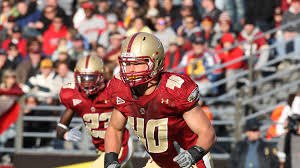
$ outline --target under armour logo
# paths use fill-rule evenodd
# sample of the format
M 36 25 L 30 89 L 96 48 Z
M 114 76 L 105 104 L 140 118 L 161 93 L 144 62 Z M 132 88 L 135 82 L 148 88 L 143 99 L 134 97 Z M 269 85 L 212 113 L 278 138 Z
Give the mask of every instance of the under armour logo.
M 118 97 L 117 98 L 117 104 L 119 105 L 120 104 L 124 104 L 125 102 L 122 98 Z
M 162 97 L 161 101 L 162 105 L 164 103 L 168 104 L 169 103 L 169 99 L 163 99 Z
M 145 109 L 144 108 L 140 108 L 140 112 L 141 114 L 145 114 Z
M 81 100 L 77 99 L 73 99 L 73 106 L 75 106 L 82 102 Z

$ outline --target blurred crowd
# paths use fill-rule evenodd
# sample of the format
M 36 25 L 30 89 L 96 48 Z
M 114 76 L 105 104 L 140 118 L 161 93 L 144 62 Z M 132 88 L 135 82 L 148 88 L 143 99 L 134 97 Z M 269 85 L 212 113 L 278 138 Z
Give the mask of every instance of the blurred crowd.
M 63 84 L 74 80 L 73 70 L 77 60 L 88 55 L 95 55 L 101 57 L 105 63 L 105 78 L 108 80 L 119 71 L 118 60 L 123 39 L 137 32 L 146 32 L 155 34 L 162 42 L 165 50 L 165 70 L 172 70 L 191 75 L 198 85 L 203 96 L 216 96 L 236 87 L 236 82 L 228 81 L 224 87 L 218 87 L 210 88 L 211 83 L 238 73 L 248 68 L 247 59 L 228 64 L 223 68 L 214 68 L 219 65 L 253 55 L 254 67 L 258 68 L 263 66 L 270 58 L 282 56 L 291 51 L 300 52 L 300 47 L 293 47 L 300 42 L 299 34 L 300 30 L 300 23 L 294 25 L 267 35 L 263 35 L 267 31 L 296 20 L 300 18 L 300 0 L 164 0 L 32 0 L 1 0 L 0 5 L 0 95 L 19 96 L 26 93 L 25 105 L 29 106 L 46 105 L 59 105 L 57 97 Z M 40 112 L 27 109 L 24 115 L 60 115 L 54 112 Z M 26 125 L 25 130 L 40 131 L 42 123 Z M 293 38 L 297 38 L 293 43 L 285 45 L 285 41 Z M 274 50 L 267 50 L 273 44 L 277 45 Z

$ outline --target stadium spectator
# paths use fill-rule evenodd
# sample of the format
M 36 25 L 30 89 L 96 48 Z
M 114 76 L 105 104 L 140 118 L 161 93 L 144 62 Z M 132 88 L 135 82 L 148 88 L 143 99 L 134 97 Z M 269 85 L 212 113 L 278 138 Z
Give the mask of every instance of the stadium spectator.
M 233 29 L 236 31 L 238 31 L 242 29 L 242 24 L 243 26 L 244 22 L 245 6 L 244 5 L 245 1 L 243 0 L 225 0 L 224 7 L 224 8 L 228 13 L 230 17 L 230 21 L 231 19 L 233 24 Z
M 15 71 L 11 69 L 8 69 L 3 72 L 3 76 L 1 77 L 1 81 L 2 81 L 0 85 L 0 95 L 13 95 L 18 96 L 23 95 L 23 92 L 18 84 L 16 80 L 16 73 Z M 14 97 L 11 97 L 11 99 L 16 100 Z
M 5 25 L 0 25 L 0 41 L 2 45 L 3 42 L 4 41 L 12 36 L 12 30 L 15 25 L 16 25 L 15 23 L 15 19 L 11 17 L 9 18 L 8 19 Z
M 18 85 L 16 81 L 16 72 L 10 69 L 8 69 L 4 71 L 0 85 L 0 118 L 1 122 L 0 127 L 0 146 L 3 147 L 13 147 L 13 141 L 16 134 L 15 130 L 14 125 L 18 117 L 19 112 L 21 111 L 21 107 L 18 103 L 17 101 L 20 96 L 24 94 L 23 93 L 21 89 Z
M 79 4 L 77 8 L 78 9 L 74 9 L 77 10 L 73 12 L 75 13 L 72 19 L 74 28 L 77 29 L 79 28 L 80 23 L 84 20 L 86 16 L 84 10 L 82 6 L 85 2 L 88 2 L 88 0 L 78 0 L 78 4 Z
M 123 16 L 124 25 L 126 29 L 130 29 L 128 28 L 132 25 L 132 21 L 133 22 L 135 18 L 139 16 L 138 13 L 139 4 L 135 1 L 137 0 L 127 0 L 125 4 L 126 5 L 123 10 L 122 16 Z
M 53 6 L 48 6 L 50 5 L 46 6 L 42 12 L 40 19 L 38 21 L 29 23 L 24 31 L 26 32 L 24 32 L 28 37 L 35 36 L 41 36 L 45 31 L 49 29 L 49 27 L 51 24 L 53 20 L 57 14 L 56 8 Z
M 155 26 L 156 30 L 156 32 L 154 32 L 154 35 L 161 41 L 163 45 L 165 50 L 167 51 L 169 47 L 170 43 L 176 41 L 176 34 L 172 28 L 168 26 L 164 17 L 161 17 L 157 18 Z
M 201 28 L 197 25 L 197 21 L 195 17 L 192 15 L 187 15 L 189 16 L 185 16 L 183 21 L 184 21 L 182 25 L 179 28 L 178 26 L 177 32 L 177 36 L 181 37 L 186 40 L 190 40 L 190 39 L 193 33 L 194 34 L 199 33 L 201 32 Z
M 69 47 L 68 45 L 68 41 L 64 38 L 62 38 L 58 40 L 57 48 L 56 49 L 52 55 L 51 54 L 51 59 L 52 61 L 56 61 L 58 58 L 59 53 L 64 52 L 69 52 L 67 51 L 71 48 L 67 48 Z
M 29 77 L 36 75 L 39 71 L 39 66 L 41 59 L 41 53 L 40 48 L 30 48 L 29 51 L 29 60 L 26 60 L 22 62 L 18 65 L 16 70 L 17 78 L 18 83 L 21 85 L 25 84 Z
M 107 61 L 117 62 L 118 58 L 118 57 L 120 54 L 122 42 L 124 38 L 124 36 L 123 36 L 119 33 L 117 32 L 113 32 L 115 33 L 111 33 L 110 38 L 110 44 L 108 48 L 106 50 L 107 53 L 106 54 L 104 60 Z
M 172 26 L 175 31 L 178 31 L 178 28 L 183 25 L 186 24 L 184 20 L 185 18 L 186 17 L 192 15 L 197 21 L 198 23 L 198 20 L 193 14 L 192 9 L 193 8 L 189 8 L 191 7 L 181 5 L 180 10 L 179 16 L 176 20 L 175 25 L 174 22 Z M 198 18 L 200 18 L 198 17 L 197 17 Z
M 299 156 L 300 151 L 299 146 L 300 138 L 299 140 L 300 134 L 300 115 L 298 114 L 292 114 L 294 115 L 290 115 L 286 123 L 285 124 L 285 132 L 280 138 L 277 145 L 278 149 L 278 156 L 280 163 L 280 168 L 293 168 L 298 167 L 300 163 Z M 299 110 L 299 105 L 298 108 Z
M 145 10 L 145 14 L 143 14 L 145 19 L 145 24 L 153 31 L 155 31 L 155 28 L 156 18 L 162 14 L 160 14 L 161 12 L 161 8 L 160 4 L 158 0 L 147 0 L 146 3 L 144 3 L 143 9 Z
M 143 32 L 152 33 L 152 31 L 149 27 L 145 25 L 144 20 L 142 17 L 138 17 L 134 18 L 132 26 L 127 30 L 126 35 L 127 36 L 129 36 L 135 33 L 139 32 Z
M 19 15 L 16 19 L 16 24 L 22 29 L 24 29 L 29 23 L 33 23 L 39 20 L 41 16 L 41 12 L 37 9 L 36 4 L 37 6 L 36 1 L 31 1 L 29 4 L 29 5 L 23 0 L 19 0 L 21 1 L 17 1 L 16 6 L 18 13 L 19 11 Z
M 41 132 L 46 133 L 55 130 L 54 125 L 51 123 L 43 121 L 36 121 L 34 122 L 24 122 L 24 132 Z M 50 138 L 32 137 L 24 137 L 23 140 L 23 147 L 26 148 L 32 148 L 49 147 L 51 143 L 50 144 L 51 140 Z M 24 115 L 31 116 L 37 116 L 41 117 L 50 116 L 54 116 L 54 114 L 52 111 L 44 110 L 38 110 L 27 108 L 25 109 L 24 110 Z M 31 95 L 27 95 L 25 99 L 25 105 L 29 107 L 35 107 L 39 105 L 41 105 L 41 103 L 39 102 L 37 97 Z
M 72 59 L 67 52 L 59 52 L 57 60 L 54 62 L 55 67 L 57 67 L 58 63 L 62 62 L 66 62 L 67 63 L 70 70 L 73 70 L 75 66 L 76 62 L 76 60 Z
M 279 6 L 280 6 L 280 0 L 247 0 L 249 1 L 245 1 L 245 18 L 250 18 L 254 21 L 255 25 L 259 27 L 260 29 L 261 30 L 265 32 L 266 31 L 270 29 L 272 24 L 273 18 L 274 9 Z
M 242 46 L 243 51 L 245 56 L 250 57 L 248 56 L 253 56 L 255 68 L 259 68 L 263 66 L 268 60 L 269 59 L 270 51 L 266 49 L 270 48 L 269 47 L 267 42 L 265 36 L 263 36 L 263 32 L 256 26 L 254 20 L 250 19 L 251 18 L 246 18 L 245 24 L 243 30 L 239 33 L 238 38 L 237 38 L 239 42 L 244 42 Z M 256 52 L 260 52 L 259 54 Z
M 60 1 L 55 0 L 57 4 L 57 6 L 59 6 L 65 13 L 68 19 L 70 19 L 71 15 L 72 17 L 73 11 L 73 7 L 76 0 L 66 0 L 62 1 L 58 0 Z M 48 3 L 49 6 L 49 0 L 48 0 L 47 4 Z
M 78 60 L 85 56 L 89 55 L 89 51 L 85 49 L 84 44 L 84 38 L 81 34 L 77 34 L 74 36 L 73 43 L 73 47 L 68 50 L 68 53 L 73 60 Z
M 271 44 L 276 44 L 276 49 L 277 55 L 282 56 L 286 54 L 285 42 L 284 37 L 283 31 L 282 29 L 278 29 L 274 34 L 271 40 Z M 274 28 L 278 28 L 282 25 L 283 13 L 281 8 L 280 7 L 276 7 L 274 11 L 274 17 L 273 15 L 274 20 L 273 25 Z
M 264 140 L 260 138 L 260 122 L 255 119 L 250 119 L 252 120 L 247 120 L 245 125 L 244 128 L 244 132 L 245 132 L 247 136 L 244 140 L 237 142 L 237 143 L 231 154 L 230 160 L 228 163 L 228 168 L 251 168 L 249 167 L 258 168 L 274 168 L 278 167 L 277 151 L 275 147 L 272 146 L 272 144 L 262 141 Z
M 36 97 L 43 103 L 49 104 L 53 104 L 54 102 L 55 90 L 57 86 L 56 86 L 54 81 L 55 73 L 53 67 L 53 62 L 49 59 L 45 59 L 41 61 L 40 66 L 40 71 L 41 73 L 34 76 L 30 77 L 27 83 L 22 88 L 24 92 L 32 94 Z
M 183 57 L 180 63 L 180 66 L 185 67 L 184 72 L 184 73 L 189 75 L 193 75 L 195 81 L 198 85 L 199 89 L 201 95 L 205 96 L 209 94 L 217 94 L 218 90 L 218 88 L 212 88 L 210 87 L 211 83 L 215 81 L 219 78 L 221 74 L 220 70 L 214 70 L 206 75 L 204 75 L 205 73 L 219 64 L 219 59 L 217 55 L 213 55 L 213 53 L 206 48 L 205 41 L 201 36 L 193 36 L 192 41 L 192 50 L 186 53 Z
M 58 62 L 56 66 L 56 71 L 57 75 L 54 78 L 54 83 L 56 87 L 56 94 L 58 97 L 60 89 L 63 85 L 72 82 L 74 82 L 74 74 L 69 68 L 69 66 L 67 62 Z
M 96 49 L 95 54 L 101 58 L 101 59 L 105 59 L 104 58 L 106 54 L 106 48 L 105 47 L 101 45 L 97 45 Z M 105 62 L 104 63 L 105 65 Z
M 86 17 L 79 25 L 78 30 L 78 32 L 84 36 L 91 45 L 93 47 L 95 47 L 97 43 L 97 41 L 98 35 L 102 33 L 106 27 L 106 19 L 105 17 L 101 15 L 97 15 L 93 12 L 95 12 L 94 6 L 95 7 L 93 3 L 89 2 L 86 2 L 82 4 L 82 7 L 84 10 Z
M 9 17 L 13 15 L 13 12 L 12 7 L 9 0 L 2 0 L 1 3 L 1 10 L 2 8 L 0 15 L 0 25 L 4 26 L 7 22 L 9 18 Z
M 73 28 L 69 28 L 67 34 L 66 38 L 67 42 L 67 48 L 72 48 L 74 46 L 74 42 L 75 38 L 77 35 L 78 34 L 80 34 L 77 30 Z M 81 37 L 83 40 L 85 50 L 87 50 L 91 49 L 89 44 L 87 40 L 84 36 L 81 35 Z
M 233 32 L 232 23 L 228 13 L 227 12 L 223 12 L 220 16 L 217 25 L 216 24 L 214 31 L 215 29 L 214 41 L 219 42 L 220 42 L 220 41 L 224 34 L 229 33 L 233 33 L 231 34 L 235 35 Z M 214 44 L 213 45 L 214 47 Z
M 126 30 L 122 27 L 119 25 L 118 18 L 117 14 L 111 13 L 106 16 L 106 17 L 108 25 L 106 29 L 104 31 L 99 38 L 98 43 L 106 48 L 110 47 L 109 46 L 109 39 L 110 39 L 109 35 L 114 32 L 118 32 L 122 35 L 125 36 L 126 32 Z
M 300 48 L 298 47 L 300 43 L 300 39 L 299 35 L 300 29 L 300 23 L 298 23 L 290 26 L 283 31 L 284 39 L 286 41 L 290 39 L 295 38 L 294 43 L 293 49 L 289 49 L 291 48 L 289 44 L 286 47 L 288 53 L 290 50 L 294 50 L 296 53 L 300 53 Z M 300 0 L 292 0 L 291 5 L 288 10 L 283 13 L 282 23 L 283 25 L 297 20 L 300 18 Z
M 171 42 L 170 42 L 168 49 L 165 54 L 165 59 L 164 70 L 168 70 L 173 69 L 177 67 L 178 67 L 179 63 L 180 63 L 182 58 L 184 54 L 183 50 L 181 48 L 178 44 L 175 38 L 175 41 Z
M 46 0 L 46 2 L 45 6 L 53 6 L 55 8 L 56 14 L 56 15 L 61 17 L 62 19 L 63 17 L 63 23 L 68 27 L 72 26 L 71 25 L 70 19 L 68 15 L 66 13 L 64 9 L 59 6 L 60 3 L 57 2 L 57 0 Z
M 0 80 L 2 80 L 2 75 L 4 71 L 8 69 L 12 69 L 13 67 L 13 63 L 7 58 L 7 54 L 4 50 L 0 50 Z
M 219 45 L 216 48 L 216 52 L 219 53 L 219 57 L 222 63 L 223 64 L 231 62 L 237 59 L 239 59 L 243 57 L 243 51 L 239 46 L 232 48 L 235 43 L 235 41 L 234 37 L 231 33 L 227 33 L 225 34 L 224 34 L 221 40 Z M 247 67 L 246 63 L 242 60 L 241 61 L 227 65 L 225 68 L 225 77 L 228 78 L 240 72 L 245 68 Z M 228 80 L 226 84 L 226 90 L 229 91 L 236 85 L 236 81 L 232 80 Z M 226 50 L 224 51 L 220 53 L 221 50 Z
M 205 16 L 202 20 L 201 24 L 203 29 L 202 30 L 200 33 L 196 33 L 196 36 L 202 36 L 203 39 L 205 39 L 206 44 L 209 49 L 212 50 L 217 46 L 218 42 L 215 35 L 214 27 L 214 23 L 211 17 L 209 16 Z
M 198 8 L 197 10 L 197 5 L 200 5 L 195 2 L 197 1 L 191 0 L 183 0 L 181 3 L 181 5 L 187 7 L 191 9 L 192 15 L 196 18 L 201 18 L 201 13 L 200 15 Z
M 105 16 L 109 15 L 108 14 L 113 12 L 111 6 L 111 2 L 108 1 L 110 0 L 97 0 L 96 3 L 97 1 L 96 8 L 96 12 L 95 10 L 96 14 L 97 14 Z
M 169 17 L 171 25 L 175 25 L 175 22 L 176 24 L 178 18 L 180 18 L 180 7 L 175 5 L 174 6 L 173 0 L 163 0 L 163 5 L 161 11 L 161 16 L 168 17 Z
M 216 8 L 214 1 L 215 0 L 202 0 L 201 2 L 202 6 L 204 9 L 203 17 L 208 16 L 210 16 L 211 17 L 214 24 L 218 23 L 219 17 L 222 12 L 220 9 Z
M 17 25 L 15 25 L 12 29 L 12 33 L 10 38 L 7 38 L 4 42 L 3 40 L 2 47 L 6 52 L 8 49 L 8 47 L 10 43 L 12 43 L 16 45 L 17 45 L 18 50 L 23 57 L 26 56 L 27 50 L 26 52 L 27 43 L 26 39 L 22 38 L 22 29 Z
M 64 25 L 62 17 L 58 16 L 56 16 L 53 20 L 51 25 L 50 25 L 48 30 L 43 34 L 43 50 L 46 55 L 49 56 L 56 50 L 58 42 L 60 38 L 65 38 L 67 34 L 67 27 Z
M 7 54 L 8 60 L 12 62 L 13 67 L 11 68 L 16 69 L 17 65 L 19 65 L 22 61 L 22 57 L 19 52 L 16 45 L 12 43 L 11 43 L 8 48 Z

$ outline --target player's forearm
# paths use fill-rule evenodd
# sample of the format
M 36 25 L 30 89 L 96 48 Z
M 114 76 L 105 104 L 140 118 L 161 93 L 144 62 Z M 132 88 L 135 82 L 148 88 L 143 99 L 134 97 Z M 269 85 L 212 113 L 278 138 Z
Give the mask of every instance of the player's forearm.
M 121 148 L 122 142 L 123 130 L 115 129 L 113 127 L 109 126 L 106 131 L 105 140 L 105 152 L 107 153 L 111 152 L 115 152 L 115 153 L 119 154 Z
M 56 135 L 57 139 L 65 140 L 64 139 L 64 134 L 68 131 L 67 127 L 63 128 L 65 126 L 61 124 L 60 124 L 58 125 L 57 126 L 56 131 Z
M 210 150 L 214 145 L 216 142 L 216 136 L 214 130 L 212 126 L 209 127 L 209 128 L 203 131 L 202 129 L 202 131 L 198 133 L 198 139 L 196 143 L 196 145 L 202 147 L 206 152 L 210 151 Z

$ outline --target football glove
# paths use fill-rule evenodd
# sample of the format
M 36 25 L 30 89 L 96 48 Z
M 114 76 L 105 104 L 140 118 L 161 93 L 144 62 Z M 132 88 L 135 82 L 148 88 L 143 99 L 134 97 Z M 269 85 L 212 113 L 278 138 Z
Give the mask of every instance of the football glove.
M 81 141 L 82 137 L 82 133 L 81 133 L 80 129 L 82 125 L 75 127 L 68 131 L 64 134 L 64 138 L 66 141 L 70 141 L 75 142 Z
M 111 152 L 109 153 L 105 153 L 104 166 L 104 168 L 120 168 L 121 166 L 122 165 L 118 163 L 118 154 L 114 153 L 116 152 Z
M 112 163 L 107 166 L 107 168 L 120 168 L 121 166 L 117 161 L 113 161 Z
M 180 146 L 175 140 L 174 142 L 174 146 L 178 154 L 177 156 L 173 158 L 173 161 L 178 163 L 181 168 L 189 168 L 200 160 L 201 160 L 205 153 L 204 149 L 198 146 L 192 146 L 190 149 L 186 150 L 185 150 L 182 148 Z

